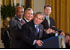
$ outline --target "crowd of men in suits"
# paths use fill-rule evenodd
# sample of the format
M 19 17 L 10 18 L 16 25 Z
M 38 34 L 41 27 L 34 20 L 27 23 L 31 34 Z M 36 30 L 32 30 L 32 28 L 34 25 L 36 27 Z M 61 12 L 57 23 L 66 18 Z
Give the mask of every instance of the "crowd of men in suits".
M 41 46 L 43 45 L 43 41 L 41 41 L 47 38 L 51 38 L 49 37 L 55 36 L 56 32 L 57 31 L 59 31 L 52 28 L 56 28 L 56 25 L 54 21 L 50 16 L 51 12 L 51 6 L 49 5 L 45 5 L 44 8 L 44 15 L 42 12 L 38 12 L 33 15 L 33 10 L 31 8 L 27 8 L 25 11 L 24 8 L 19 6 L 17 7 L 16 8 L 16 13 L 15 18 L 14 16 L 10 22 L 10 48 L 36 48 L 36 45 Z M 61 35 L 65 36 L 65 34 L 62 30 L 59 35 Z

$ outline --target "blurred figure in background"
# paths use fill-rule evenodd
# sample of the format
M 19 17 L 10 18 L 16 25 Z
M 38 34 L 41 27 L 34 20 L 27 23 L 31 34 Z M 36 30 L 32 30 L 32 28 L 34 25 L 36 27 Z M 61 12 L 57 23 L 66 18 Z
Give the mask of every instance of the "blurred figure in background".
M 68 33 L 67 32 L 65 36 L 66 48 L 70 48 L 70 34 Z
M 5 28 L 2 28 L 1 31 L 1 39 L 3 43 L 5 48 L 10 48 L 10 32 L 9 25 L 10 19 L 11 18 L 7 17 L 4 22 L 4 24 Z

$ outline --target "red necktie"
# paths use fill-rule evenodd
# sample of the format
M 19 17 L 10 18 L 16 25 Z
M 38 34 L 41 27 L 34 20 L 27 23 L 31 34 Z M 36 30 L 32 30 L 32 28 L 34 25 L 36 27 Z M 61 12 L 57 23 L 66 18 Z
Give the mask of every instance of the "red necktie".
M 21 20 L 21 23 L 24 24 L 24 22 L 25 21 Z

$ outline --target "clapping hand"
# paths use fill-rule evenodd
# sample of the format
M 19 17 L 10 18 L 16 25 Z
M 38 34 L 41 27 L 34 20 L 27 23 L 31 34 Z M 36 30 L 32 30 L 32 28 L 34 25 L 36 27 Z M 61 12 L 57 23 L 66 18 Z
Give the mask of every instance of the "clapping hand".
M 41 47 L 42 45 L 43 47 L 43 41 L 40 40 L 36 40 L 36 44 Z
M 46 29 L 45 30 L 45 31 L 47 34 L 56 33 L 56 31 L 50 28 Z

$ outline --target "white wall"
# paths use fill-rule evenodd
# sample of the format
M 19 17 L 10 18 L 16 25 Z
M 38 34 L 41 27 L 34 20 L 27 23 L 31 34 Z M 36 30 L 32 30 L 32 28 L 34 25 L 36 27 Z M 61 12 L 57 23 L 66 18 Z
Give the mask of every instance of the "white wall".
M 34 0 L 33 4 L 34 2 L 33 7 L 34 5 L 33 9 L 34 7 L 34 13 L 39 12 L 43 12 L 44 7 L 45 3 L 45 0 Z
M 24 4 L 24 0 L 19 0 L 20 7 L 21 6 L 25 5 Z
M 14 6 L 16 6 L 16 3 L 19 3 L 19 6 L 23 6 L 24 5 L 24 1 L 26 0 L 14 0 Z M 13 0 L 11 0 L 11 1 L 12 1 Z

